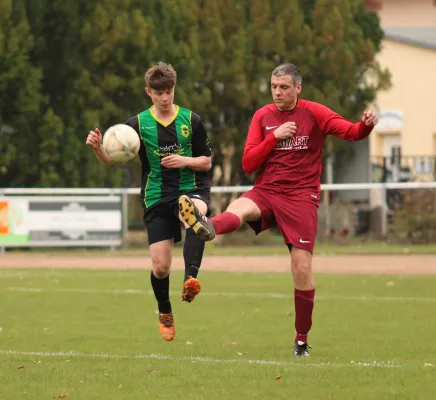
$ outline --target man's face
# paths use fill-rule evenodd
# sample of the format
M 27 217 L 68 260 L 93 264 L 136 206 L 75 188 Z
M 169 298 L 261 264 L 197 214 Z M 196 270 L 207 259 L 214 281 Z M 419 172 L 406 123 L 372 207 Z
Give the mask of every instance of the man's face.
M 157 90 L 146 87 L 145 90 L 147 94 L 151 97 L 153 103 L 158 110 L 164 113 L 170 111 L 174 101 L 174 87 L 170 89 Z
M 273 75 L 271 78 L 271 89 L 273 100 L 277 107 L 281 110 L 289 110 L 294 108 L 297 100 L 297 96 L 301 91 L 301 84 L 294 85 L 294 80 L 290 75 L 276 76 Z

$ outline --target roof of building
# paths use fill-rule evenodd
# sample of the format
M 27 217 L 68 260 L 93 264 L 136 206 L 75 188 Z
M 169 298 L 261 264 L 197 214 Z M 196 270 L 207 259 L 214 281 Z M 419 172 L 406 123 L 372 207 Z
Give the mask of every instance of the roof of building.
M 408 44 L 436 50 L 436 26 L 432 27 L 384 27 L 385 38 L 388 39 Z

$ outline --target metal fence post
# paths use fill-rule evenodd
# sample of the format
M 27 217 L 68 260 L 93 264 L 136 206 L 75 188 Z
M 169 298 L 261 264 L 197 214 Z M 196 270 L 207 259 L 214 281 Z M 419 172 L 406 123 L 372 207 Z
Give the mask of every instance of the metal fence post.
M 5 253 L 6 251 L 6 247 L 4 246 L 0 246 L 0 253 Z M 0 197 L 6 197 L 5 194 L 4 190 L 0 188 Z
M 123 190 L 122 193 L 122 229 L 123 247 L 128 247 L 127 245 L 128 225 L 128 194 L 127 190 Z
M 384 186 L 380 189 L 381 193 L 382 199 L 381 205 L 382 203 L 381 212 L 381 234 L 383 238 L 386 238 L 388 233 L 388 215 L 387 194 L 387 190 L 386 186 L 382 185 Z
M 325 210 L 325 223 L 324 238 L 326 239 L 331 237 L 332 227 L 331 211 L 330 202 L 330 193 L 328 189 L 324 190 L 323 197 L 323 202 Z M 333 155 L 328 155 L 326 162 L 326 176 L 327 184 L 333 184 Z

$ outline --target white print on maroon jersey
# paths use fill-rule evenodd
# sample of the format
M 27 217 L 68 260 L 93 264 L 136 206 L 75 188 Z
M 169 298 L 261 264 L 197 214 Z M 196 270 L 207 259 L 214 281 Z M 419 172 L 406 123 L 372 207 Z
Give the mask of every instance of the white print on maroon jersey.
M 308 142 L 309 136 L 296 136 L 298 137 L 289 138 L 280 140 L 274 149 L 275 150 L 279 151 L 292 150 L 301 150 L 308 149 Z

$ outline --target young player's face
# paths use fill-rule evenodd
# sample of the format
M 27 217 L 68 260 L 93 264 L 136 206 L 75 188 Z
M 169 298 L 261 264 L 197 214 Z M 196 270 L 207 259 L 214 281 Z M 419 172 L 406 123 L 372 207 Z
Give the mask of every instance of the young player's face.
M 159 90 L 147 88 L 145 89 L 147 94 L 150 96 L 154 105 L 159 111 L 164 113 L 170 111 L 174 101 L 174 87 L 170 89 Z
M 281 110 L 289 110 L 295 107 L 298 95 L 301 91 L 301 84 L 294 85 L 294 79 L 290 75 L 276 76 L 273 75 L 271 78 L 271 89 L 273 100 L 277 107 Z

